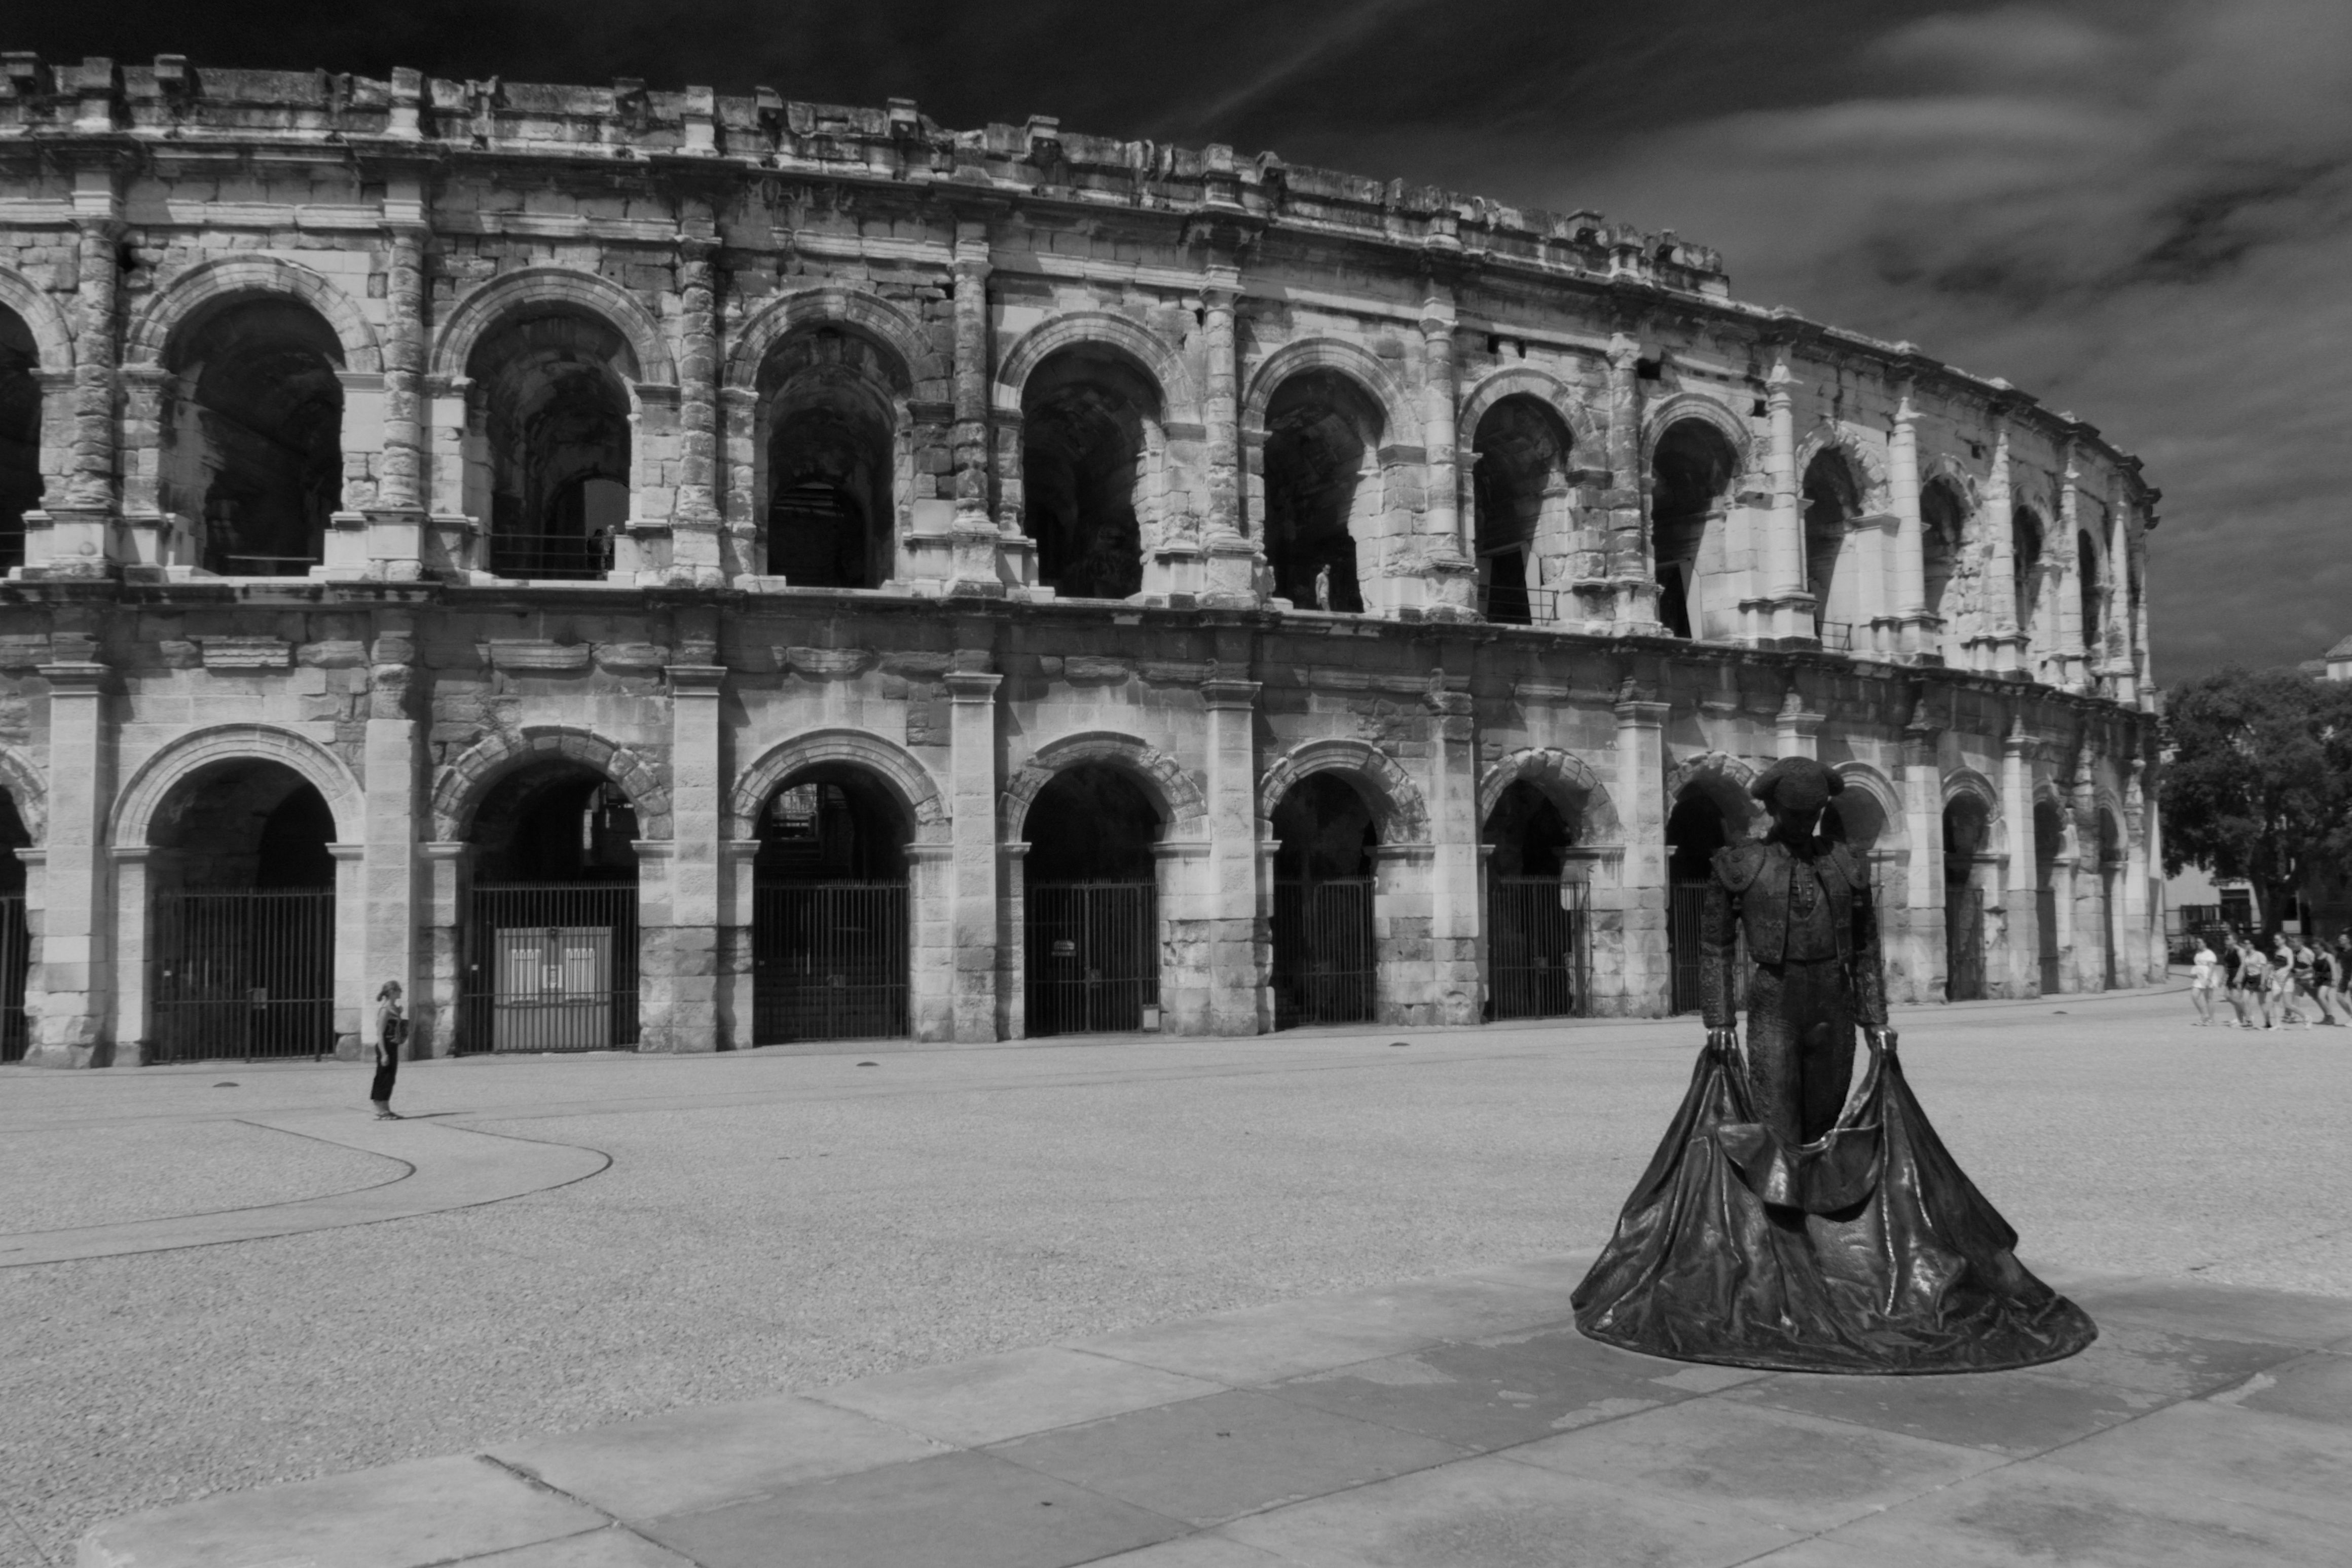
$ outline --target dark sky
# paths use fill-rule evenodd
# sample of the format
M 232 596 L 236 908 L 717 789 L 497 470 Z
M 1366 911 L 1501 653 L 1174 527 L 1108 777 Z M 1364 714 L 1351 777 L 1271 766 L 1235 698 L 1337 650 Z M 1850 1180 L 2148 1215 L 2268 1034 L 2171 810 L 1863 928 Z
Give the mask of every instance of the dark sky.
M 152 4 L 17 6 L 0 44 L 57 59 L 178 52 L 202 63 L 382 72 L 397 63 L 451 77 L 778 89 L 789 97 L 867 105 L 898 95 L 957 128 L 1054 113 L 1072 131 L 1277 151 L 1286 158 L 1561 209 L 1587 207 L 1723 248 L 1737 293 L 1922 348 L 2084 416 L 2142 456 L 2165 495 L 2151 576 L 2158 674 L 2169 682 L 2221 664 L 2304 660 L 2352 631 L 2352 4 L 2345 0 L 2088 0 L 1939 5 L 1885 0 L 1392 0 L 1171 4 L 674 1 L 669 4 Z

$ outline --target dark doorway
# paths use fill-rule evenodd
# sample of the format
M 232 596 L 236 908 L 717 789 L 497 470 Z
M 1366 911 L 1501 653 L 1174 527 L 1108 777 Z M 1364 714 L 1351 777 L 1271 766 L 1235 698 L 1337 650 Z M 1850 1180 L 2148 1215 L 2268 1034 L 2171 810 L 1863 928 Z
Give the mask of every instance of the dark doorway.
M 1036 542 L 1038 580 L 1062 597 L 1125 599 L 1141 591 L 1143 549 L 1140 510 L 1147 451 L 1147 427 L 1160 416 L 1160 398 L 1149 377 L 1115 352 L 1086 345 L 1053 355 L 1031 375 L 1024 390 L 1023 473 L 1024 531 Z
M 1268 405 L 1263 467 L 1266 550 L 1276 579 L 1276 594 L 1302 608 L 1360 613 L 1364 608 L 1359 540 L 1378 537 L 1381 483 L 1376 464 L 1384 424 L 1379 408 L 1355 382 L 1332 371 L 1314 371 L 1292 377 L 1276 391 Z
M 1706 420 L 1685 419 L 1671 424 L 1661 436 L 1653 454 L 1650 501 L 1660 620 L 1671 634 L 1687 639 L 1706 634 L 1706 610 L 1700 588 L 1702 554 L 1712 528 L 1719 528 L 1727 494 L 1737 474 L 1738 455 L 1725 435 Z
M 1276 808 L 1271 826 L 1277 840 L 1272 951 L 1276 1028 L 1373 1021 L 1377 1016 L 1378 992 L 1374 854 L 1379 842 L 1375 815 L 1362 793 L 1336 773 L 1312 774 L 1288 789 Z
M 1589 1011 L 1590 918 L 1585 883 L 1563 880 L 1576 828 L 1548 796 L 1522 779 L 1507 786 L 1489 816 L 1486 829 L 1486 915 L 1488 991 L 1485 1015 L 1491 1020 L 1581 1015 Z
M 1024 1031 L 1030 1038 L 1069 1033 L 1125 1032 L 1157 1026 L 1161 962 L 1155 845 L 1162 831 L 1159 812 L 1147 794 L 1126 774 L 1108 765 L 1087 763 L 1064 769 L 1037 794 L 1026 815 L 1029 852 L 1024 862 Z
M 468 369 L 478 389 L 491 493 L 490 570 L 504 577 L 560 580 L 602 580 L 611 569 L 614 539 L 626 529 L 631 506 L 631 402 L 626 382 L 635 365 L 625 340 L 609 323 L 585 315 L 551 313 L 509 321 L 477 347 Z
M 340 504 L 343 485 L 341 345 L 333 329 L 308 304 L 266 297 L 228 305 L 174 338 L 165 361 L 186 392 L 175 416 L 180 449 L 173 456 L 163 506 L 198 517 L 200 564 L 226 576 L 302 576 L 323 559 L 324 530 Z
M 635 813 L 621 789 L 581 762 L 558 760 L 520 768 L 492 789 L 477 814 L 471 841 L 476 846 L 459 1046 L 464 1051 L 567 1051 L 635 1048 L 638 1040 L 639 947 Z
M 31 949 L 26 906 L 26 868 L 16 851 L 30 847 L 32 841 L 11 797 L 0 791 L 0 1062 L 21 1061 L 26 1053 L 29 1028 L 25 1008 Z
M 845 389 L 803 394 L 819 400 L 784 407 L 769 444 L 768 570 L 793 586 L 862 589 L 878 587 L 892 576 L 891 439 L 887 418 L 863 397 Z
M 906 819 L 886 789 L 860 768 L 827 766 L 795 775 L 773 793 L 761 817 L 754 869 L 753 962 L 754 1039 L 760 1045 L 828 1039 L 900 1038 L 909 1033 L 909 915 Z
M 1968 511 L 1966 498 L 1950 478 L 1942 476 L 1929 481 L 1922 490 L 1920 506 L 1923 533 L 1924 598 L 1927 610 L 1940 622 L 1937 654 L 1941 658 L 1942 638 L 1957 636 L 1958 596 L 1954 588 L 1961 559 Z
M 1730 841 L 1728 822 L 1722 802 L 1702 787 L 1686 787 L 1668 819 L 1669 873 L 1669 938 L 1672 965 L 1671 1005 L 1676 1013 L 1700 1010 L 1703 1006 L 1701 927 L 1706 899 L 1713 880 L 1713 857 Z
M 1517 394 L 1501 399 L 1481 417 L 1474 437 L 1475 546 L 1485 598 L 1483 612 L 1490 622 L 1524 624 L 1534 619 L 1553 620 L 1549 604 L 1532 597 L 1539 574 L 1534 549 L 1549 509 L 1565 507 L 1570 434 L 1557 413 L 1536 397 Z
M 1827 649 L 1844 652 L 1852 648 L 1856 610 L 1839 595 L 1840 566 L 1847 536 L 1862 510 L 1863 488 L 1848 459 L 1841 452 L 1828 449 L 1818 454 L 1808 465 L 1802 482 L 1805 562 L 1808 589 L 1815 600 L 1816 633 Z
M 1976 860 L 1985 851 L 1990 836 L 1990 816 L 1982 801 L 1962 795 L 1947 803 L 1943 822 L 1947 938 L 1947 1001 L 1984 999 L 1988 993 L 1985 946 L 1985 917 L 1983 890 L 1975 879 Z
M 45 489 L 40 460 L 42 400 L 36 340 L 23 320 L 12 311 L 0 307 L 0 574 L 25 564 L 25 513 L 39 508 Z
M 153 1061 L 324 1055 L 334 1050 L 335 821 L 324 800 L 302 777 L 279 764 L 257 760 L 223 763 L 203 770 L 179 787 L 151 826 L 151 894 L 156 956 L 153 972 Z
M 2057 860 L 2063 850 L 2063 831 L 2060 810 L 2053 801 L 2037 800 L 2034 810 L 2035 882 L 2040 986 L 2042 995 L 2054 995 L 2062 990 L 2061 955 L 2058 933 L 2058 908 Z

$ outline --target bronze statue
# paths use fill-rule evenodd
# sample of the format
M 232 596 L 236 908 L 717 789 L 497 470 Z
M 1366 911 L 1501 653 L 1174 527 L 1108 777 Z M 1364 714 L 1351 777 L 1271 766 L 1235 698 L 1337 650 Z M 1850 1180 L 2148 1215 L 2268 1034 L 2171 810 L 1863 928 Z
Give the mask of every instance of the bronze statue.
M 1680 1112 L 1622 1212 L 1613 1236 L 1572 1298 L 1580 1329 L 1602 1342 L 1668 1357 L 1786 1370 L 1916 1373 L 2003 1369 L 2056 1360 L 2084 1348 L 2096 1335 L 2089 1318 L 2015 1260 L 2016 1235 L 1949 1156 L 1904 1081 L 1887 1017 L 1875 915 L 1866 866 L 1852 851 L 1820 835 L 1823 810 L 1844 781 L 1817 760 L 1797 757 L 1778 761 L 1751 788 L 1772 814 L 1769 837 L 1727 848 L 1716 856 L 1701 936 L 1706 1043 Z M 1859 1083 L 1853 1083 L 1857 1025 L 1871 1052 Z M 1736 1026 L 1743 977 L 1748 1030 L 1744 1052 Z

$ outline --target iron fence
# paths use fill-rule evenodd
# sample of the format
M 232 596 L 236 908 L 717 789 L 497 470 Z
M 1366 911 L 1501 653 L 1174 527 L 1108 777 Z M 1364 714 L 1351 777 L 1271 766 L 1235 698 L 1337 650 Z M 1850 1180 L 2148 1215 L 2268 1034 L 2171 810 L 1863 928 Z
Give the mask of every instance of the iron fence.
M 478 885 L 473 891 L 458 1048 L 468 1052 L 630 1050 L 638 1044 L 639 958 L 636 883 L 531 883 Z
M 1586 1015 L 1590 1005 L 1590 919 L 1587 884 L 1541 877 L 1489 876 L 1486 893 L 1488 1018 L 1496 1020 Z
M 2057 929 L 2058 894 L 2053 886 L 2042 886 L 2036 888 L 2037 940 L 2040 988 L 2042 995 L 2055 995 L 2061 990 L 2061 956 Z
M 1947 886 L 1946 921 L 1947 932 L 1947 1001 L 1984 999 L 1987 993 L 1985 960 L 1983 889 L 1970 883 Z
M 612 543 L 607 535 L 525 533 L 494 530 L 488 539 L 489 570 L 501 577 L 551 580 L 593 580 L 604 578 L 611 569 Z
M 1824 621 L 1819 623 L 1817 629 L 1822 648 L 1829 652 L 1851 652 L 1853 646 L 1854 624 Z
M 1283 881 L 1276 884 L 1272 929 L 1273 984 L 1276 1027 L 1374 1021 L 1377 992 L 1377 946 L 1374 926 L 1374 879 L 1362 877 L 1314 882 Z
M 164 893 L 156 903 L 155 929 L 159 956 L 153 1007 L 153 1060 L 166 1062 L 226 1058 L 323 1056 L 334 1048 L 334 890 L 329 888 L 185 890 Z
M 28 1024 L 25 1005 L 30 955 L 30 937 L 25 894 L 0 895 L 0 1062 L 21 1061 L 26 1053 Z
M 1558 620 L 1557 608 L 1560 590 L 1533 589 L 1509 584 L 1485 584 L 1478 589 L 1478 606 L 1481 616 L 1489 622 L 1505 624 L 1550 623 Z
M 1160 956 L 1156 884 L 1147 882 L 1031 884 L 1025 891 L 1025 1032 L 1032 1037 L 1070 1033 L 1134 1031 L 1146 1027 L 1146 1010 L 1159 1006 Z
M 909 1032 L 908 890 L 904 881 L 836 881 L 799 883 L 762 879 L 755 886 L 752 942 L 755 1043 L 778 1044 L 803 1040 L 904 1037 Z

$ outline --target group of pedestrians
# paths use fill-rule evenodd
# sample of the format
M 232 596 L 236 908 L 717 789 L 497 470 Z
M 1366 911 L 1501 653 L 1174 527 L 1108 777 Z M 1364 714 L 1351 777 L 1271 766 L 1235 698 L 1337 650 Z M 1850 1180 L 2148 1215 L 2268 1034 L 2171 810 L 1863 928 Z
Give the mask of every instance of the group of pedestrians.
M 2242 932 L 2223 936 L 2218 955 L 2210 939 L 2200 935 L 2192 962 L 2191 997 L 2201 1026 L 2273 1029 L 2300 1023 L 2307 1030 L 2318 1023 L 2352 1027 L 2352 1009 L 2344 993 L 2352 975 L 2352 933 L 2340 934 L 2330 946 L 2274 933 L 2267 952 Z M 2235 1017 L 2226 1019 L 2216 1017 L 2215 992 L 2224 997 Z

